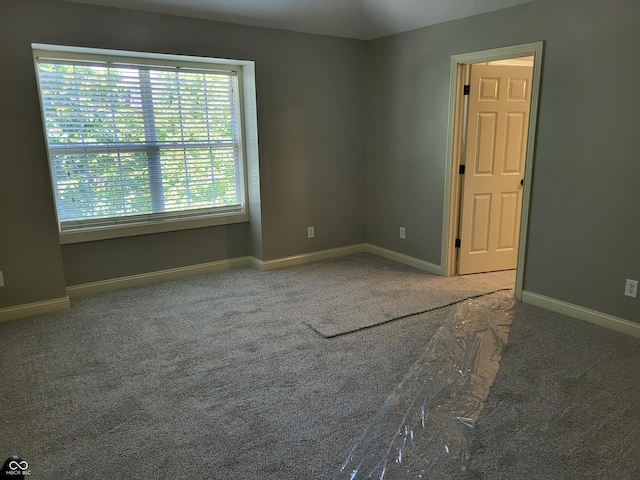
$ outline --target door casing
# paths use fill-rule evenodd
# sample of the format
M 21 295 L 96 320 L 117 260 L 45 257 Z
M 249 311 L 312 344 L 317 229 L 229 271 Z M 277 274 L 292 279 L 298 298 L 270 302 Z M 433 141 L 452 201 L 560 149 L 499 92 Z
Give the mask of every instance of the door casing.
M 456 255 L 455 240 L 458 228 L 460 207 L 460 176 L 458 172 L 463 144 L 464 106 L 463 86 L 466 80 L 465 65 L 529 56 L 534 56 L 530 114 L 529 119 L 528 140 L 526 152 L 524 183 L 516 275 L 515 294 L 516 299 L 521 300 L 523 279 L 526 266 L 525 261 L 526 245 L 534 154 L 536 135 L 537 116 L 543 49 L 543 42 L 525 44 L 457 55 L 451 57 L 448 131 L 447 136 L 447 151 L 445 167 L 445 187 L 443 213 L 443 230 L 441 257 L 441 265 L 446 276 L 456 275 Z

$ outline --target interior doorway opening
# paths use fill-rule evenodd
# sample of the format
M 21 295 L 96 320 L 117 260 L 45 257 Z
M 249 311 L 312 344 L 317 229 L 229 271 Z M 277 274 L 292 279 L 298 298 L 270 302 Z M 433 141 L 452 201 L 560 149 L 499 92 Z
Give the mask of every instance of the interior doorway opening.
M 529 44 L 452 56 L 451 68 L 449 131 L 447 153 L 442 260 L 445 276 L 515 268 L 516 272 L 515 290 L 517 299 L 521 298 L 524 271 L 531 182 L 543 43 Z M 502 88 L 512 99 L 527 100 L 527 109 L 511 112 L 492 112 L 486 107 Z M 505 180 L 514 184 L 489 194 L 485 183 L 496 171 L 505 172 Z M 467 121 L 471 95 L 466 85 L 476 89 L 476 101 L 482 104 Z M 460 272 L 460 259 L 463 242 L 466 242 L 467 265 Z M 492 249 L 503 259 L 499 261 L 488 257 L 478 262 L 485 252 Z M 512 79 L 491 74 L 494 68 L 504 72 L 512 69 Z M 521 150 L 521 165 L 514 163 L 514 150 Z M 500 138 L 496 132 L 500 114 L 503 130 Z M 467 166 L 467 155 L 473 155 L 473 165 Z M 466 143 L 470 128 L 475 129 L 472 133 L 473 139 Z M 498 164 L 489 158 L 497 153 Z M 530 76 L 528 81 L 521 74 L 528 71 Z M 493 231 L 496 223 L 503 230 Z M 471 172 L 474 181 L 466 180 Z M 481 186 L 474 190 L 473 182 Z M 471 82 L 474 69 L 476 74 Z

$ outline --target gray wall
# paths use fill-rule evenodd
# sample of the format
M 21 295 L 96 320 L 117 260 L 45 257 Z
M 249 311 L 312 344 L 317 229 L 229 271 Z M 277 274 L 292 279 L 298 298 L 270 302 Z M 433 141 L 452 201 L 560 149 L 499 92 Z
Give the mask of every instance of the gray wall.
M 634 87 L 640 77 L 638 50 L 640 43 L 640 3 L 636 0 L 541 0 L 520 6 L 368 42 L 367 48 L 369 89 L 367 103 L 366 241 L 440 265 L 440 256 L 450 59 L 452 55 L 543 40 L 545 45 L 525 273 L 523 289 L 633 321 L 640 321 L 640 300 L 623 296 L 625 278 L 640 279 L 640 163 L 638 156 L 640 90 Z M 398 239 L 398 226 L 407 227 L 407 240 Z
M 249 255 L 266 260 L 364 242 L 364 82 L 365 42 L 82 5 L 48 0 L 1 0 L 0 5 L 0 60 L 5 67 L 0 79 L 3 103 L 0 113 L 0 268 L 4 273 L 6 286 L 0 289 L 0 308 L 66 296 L 66 286 Z M 261 200 L 252 199 L 251 223 L 59 246 L 31 49 L 31 42 L 255 60 L 260 154 Z M 306 226 L 315 225 L 317 238 L 308 241 Z
M 0 5 L 0 58 L 6 67 L 0 81 L 4 104 L 0 112 L 0 270 L 4 270 L 7 286 L 0 289 L 0 308 L 65 296 L 65 286 L 252 254 L 265 260 L 365 242 L 440 264 L 450 58 L 454 54 L 544 40 L 545 47 L 524 290 L 640 322 L 640 301 L 622 296 L 625 278 L 640 279 L 640 254 L 636 246 L 640 237 L 640 163 L 637 159 L 640 64 L 636 50 L 640 42 L 640 3 L 636 0 L 540 0 L 513 8 L 366 42 L 42 0 L 1 0 Z M 251 223 L 63 246 L 59 246 L 30 46 L 34 42 L 256 60 L 261 197 Z M 317 238 L 308 241 L 305 227 L 315 225 Z M 407 227 L 407 240 L 398 239 L 398 226 Z

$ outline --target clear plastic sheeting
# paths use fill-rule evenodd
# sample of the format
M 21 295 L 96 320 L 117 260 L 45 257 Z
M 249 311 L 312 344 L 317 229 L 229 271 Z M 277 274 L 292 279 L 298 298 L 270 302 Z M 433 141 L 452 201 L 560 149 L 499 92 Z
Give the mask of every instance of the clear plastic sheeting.
M 454 478 L 466 470 L 469 458 L 469 446 L 473 429 L 498 371 L 501 355 L 508 338 L 509 329 L 512 321 L 514 300 L 511 292 L 502 292 L 465 301 L 453 308 L 446 321 L 429 343 L 425 353 L 394 391 L 389 396 L 366 430 L 361 440 L 352 450 L 334 479 L 395 479 Z

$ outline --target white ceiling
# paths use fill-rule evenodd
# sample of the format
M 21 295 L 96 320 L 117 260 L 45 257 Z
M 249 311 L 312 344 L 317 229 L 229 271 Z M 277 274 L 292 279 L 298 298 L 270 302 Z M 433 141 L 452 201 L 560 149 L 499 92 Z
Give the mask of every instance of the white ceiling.
M 534 0 L 65 0 L 73 2 L 168 14 L 295 31 L 369 40 L 426 26 L 497 10 L 529 2 Z

